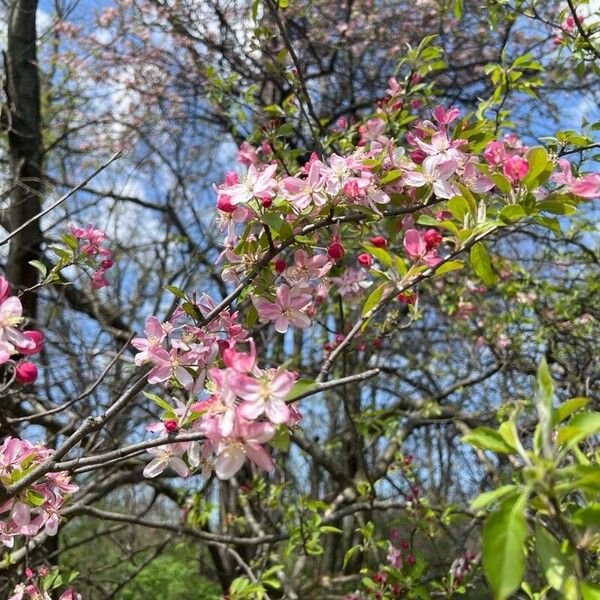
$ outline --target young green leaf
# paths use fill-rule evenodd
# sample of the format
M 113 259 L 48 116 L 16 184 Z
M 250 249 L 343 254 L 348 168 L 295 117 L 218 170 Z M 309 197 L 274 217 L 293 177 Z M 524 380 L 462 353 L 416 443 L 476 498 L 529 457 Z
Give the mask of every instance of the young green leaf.
M 485 285 L 490 286 L 494 285 L 496 281 L 496 277 L 492 269 L 489 256 L 484 246 L 481 242 L 477 242 L 471 249 L 470 254 L 470 261 L 475 272 L 483 282 Z

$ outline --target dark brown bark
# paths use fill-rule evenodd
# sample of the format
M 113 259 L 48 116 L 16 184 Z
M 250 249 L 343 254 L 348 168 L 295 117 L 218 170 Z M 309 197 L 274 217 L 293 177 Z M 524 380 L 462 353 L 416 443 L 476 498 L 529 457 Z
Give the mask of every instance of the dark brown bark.
M 7 99 L 3 120 L 7 129 L 9 158 L 11 173 L 11 190 L 8 220 L 12 231 L 40 212 L 42 185 L 42 160 L 40 110 L 40 89 L 36 47 L 36 20 L 37 0 L 12 0 L 9 5 L 8 16 L 7 50 L 5 56 L 5 88 Z M 28 289 L 38 282 L 38 272 L 28 262 L 39 258 L 41 239 L 40 223 L 36 221 L 21 231 L 11 240 L 6 273 L 8 279 L 16 289 Z M 36 297 L 33 292 L 21 297 L 25 313 L 34 319 L 36 315 Z

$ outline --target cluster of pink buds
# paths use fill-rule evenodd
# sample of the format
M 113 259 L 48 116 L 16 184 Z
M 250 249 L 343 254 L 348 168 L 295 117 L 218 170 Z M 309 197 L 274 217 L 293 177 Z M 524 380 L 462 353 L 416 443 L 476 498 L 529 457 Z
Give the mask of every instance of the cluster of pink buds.
M 106 272 L 113 266 L 112 251 L 105 246 L 101 245 L 106 237 L 105 232 L 94 228 L 90 223 L 84 228 L 78 227 L 73 223 L 69 223 L 69 230 L 72 236 L 81 241 L 80 248 L 81 255 L 87 258 L 94 263 L 95 270 L 92 275 L 92 286 L 95 290 L 110 285 L 105 278 Z
M 511 134 L 506 136 L 503 141 L 493 141 L 488 143 L 483 153 L 484 158 L 490 168 L 501 168 L 503 175 L 514 185 L 518 184 L 527 174 L 529 170 L 529 164 L 527 160 L 524 156 L 529 149 L 521 143 L 517 136 Z
M 577 35 L 578 31 L 576 31 L 576 21 L 575 17 L 571 14 L 567 14 L 564 18 L 560 25 L 561 33 L 555 35 L 552 40 L 554 45 L 558 46 L 565 42 L 569 36 Z M 578 15 L 577 20 L 581 24 L 584 22 L 585 18 L 583 15 Z M 568 34 L 566 36 L 562 34 Z
M 46 566 L 41 566 L 36 573 L 28 567 L 24 570 L 25 581 L 21 583 L 17 584 L 8 600 L 54 600 L 47 587 L 55 587 L 53 582 L 56 581 L 56 569 L 51 569 Z M 82 596 L 76 592 L 73 588 L 69 587 L 58 596 L 55 595 L 56 600 L 82 600 Z M 54 580 L 48 586 L 48 579 Z
M 20 299 L 16 296 L 11 295 L 11 288 L 7 280 L 0 276 L 0 365 L 9 363 L 14 370 L 14 378 L 19 384 L 26 385 L 33 383 L 37 377 L 37 369 L 34 363 L 23 358 L 40 353 L 43 343 L 43 334 L 35 330 L 20 330 L 25 321 L 22 312 L 22 305 Z
M 16 496 L 0 504 L 0 540 L 6 547 L 12 547 L 16 536 L 34 537 L 42 528 L 49 535 L 56 535 L 59 521 L 59 511 L 64 502 L 65 496 L 78 490 L 77 486 L 70 483 L 70 475 L 66 472 L 51 472 L 46 474 L 34 484 Z M 40 464 L 53 454 L 51 450 L 40 445 L 33 445 L 29 441 L 11 437 L 7 437 L 0 448 L 0 480 L 4 486 L 18 482 L 31 468 Z

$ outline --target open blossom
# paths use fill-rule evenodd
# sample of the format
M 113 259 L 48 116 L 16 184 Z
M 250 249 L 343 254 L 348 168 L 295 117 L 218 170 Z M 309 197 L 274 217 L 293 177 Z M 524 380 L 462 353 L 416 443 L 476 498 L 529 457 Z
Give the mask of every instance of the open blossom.
M 34 350 L 38 344 L 34 339 L 18 329 L 24 320 L 22 313 L 22 304 L 18 297 L 14 296 L 9 296 L 10 289 L 5 279 L 0 276 L 0 364 L 7 362 L 11 356 L 19 352 L 19 349 L 30 350 Z
M 443 160 L 439 157 L 427 157 L 423 162 L 423 168 L 422 172 L 416 171 L 406 171 L 402 177 L 403 184 L 412 187 L 421 187 L 427 185 L 432 185 L 433 192 L 437 197 L 448 199 L 457 194 L 457 191 L 448 180 L 455 172 L 458 166 L 457 162 L 453 160 Z
M 41 479 L 22 492 L 0 504 L 0 542 L 9 547 L 14 546 L 14 538 L 18 536 L 33 537 L 43 529 L 47 535 L 56 535 L 59 521 L 58 513 L 64 501 L 64 495 L 77 491 L 78 487 L 70 483 L 70 478 L 67 472 L 46 473 Z M 40 464 L 52 454 L 51 450 L 39 445 L 33 445 L 29 441 L 7 436 L 0 448 L 0 480 L 5 485 L 9 482 L 18 481 L 26 469 Z
M 132 338 L 131 345 L 139 351 L 134 358 L 136 366 L 140 366 L 146 362 L 152 360 L 150 356 L 150 350 L 161 346 L 166 337 L 168 328 L 163 326 L 159 320 L 154 315 L 147 318 L 144 332 L 146 336 L 145 338 L 139 337 Z
M 303 283 L 307 283 L 312 280 L 321 278 L 331 269 L 332 265 L 328 258 L 325 254 L 317 254 L 309 256 L 305 250 L 299 249 L 294 253 L 293 264 L 285 270 L 284 275 L 285 279 L 292 285 Z
M 561 172 L 551 174 L 551 180 L 558 184 L 564 184 L 570 192 L 580 197 L 590 199 L 600 197 L 600 173 L 593 173 L 576 178 L 572 173 L 571 166 L 568 160 L 564 159 L 559 159 L 558 164 Z
M 284 369 L 278 370 L 271 369 L 259 372 L 256 377 L 240 374 L 233 378 L 231 385 L 236 394 L 245 401 L 240 407 L 238 411 L 241 416 L 248 420 L 255 420 L 263 413 L 273 423 L 277 424 L 286 423 L 290 416 L 290 411 L 284 399 L 292 388 L 298 375 Z
M 327 203 L 328 197 L 324 190 L 325 182 L 321 175 L 321 170 L 320 163 L 315 161 L 311 163 L 306 179 L 298 176 L 284 178 L 281 183 L 281 192 L 284 197 L 288 199 L 297 210 L 301 211 L 308 207 L 311 203 L 318 207 L 320 207 Z
M 274 467 L 272 459 L 262 445 L 271 440 L 275 432 L 274 426 L 268 422 L 250 422 L 245 420 L 240 416 L 236 416 L 234 427 L 229 436 L 223 436 L 214 420 L 209 419 L 202 421 L 199 428 L 212 443 L 213 449 L 216 456 L 215 473 L 219 479 L 229 479 L 235 475 L 243 465 L 247 457 L 265 471 L 272 471 Z
M 148 449 L 148 453 L 154 456 L 153 460 L 145 467 L 143 473 L 146 478 L 153 478 L 159 475 L 168 467 L 172 468 L 178 475 L 185 478 L 189 475 L 189 470 L 186 464 L 181 457 L 185 453 L 188 448 L 188 444 L 182 443 L 172 443 L 157 447 Z
M 194 379 L 186 367 L 195 365 L 194 355 L 190 352 L 181 354 L 177 348 L 172 348 L 169 352 L 161 347 L 153 347 L 148 352 L 150 361 L 155 365 L 148 375 L 148 379 L 149 383 L 166 383 L 171 377 L 176 380 L 186 389 L 190 389 L 194 383 Z
M 332 282 L 335 284 L 341 297 L 345 299 L 349 303 L 352 308 L 356 308 L 364 293 L 364 290 L 372 286 L 373 281 L 369 279 L 367 271 L 363 268 L 357 269 L 349 267 L 338 277 L 332 278 Z
M 275 195 L 275 191 L 277 184 L 274 179 L 274 175 L 277 168 L 276 164 L 269 165 L 260 173 L 253 163 L 249 168 L 246 177 L 239 182 L 232 185 L 220 185 L 219 192 L 228 196 L 232 205 L 236 205 L 242 203 L 246 203 L 255 198 L 261 200 L 265 198 L 271 198 Z
M 425 235 L 422 235 L 421 232 L 415 229 L 408 229 L 405 233 L 403 244 L 406 251 L 411 258 L 418 261 L 422 259 L 428 266 L 435 266 L 442 260 L 436 253 L 436 247 L 429 243 Z
M 259 319 L 263 322 L 275 321 L 275 330 L 282 333 L 286 333 L 290 325 L 300 328 L 306 328 L 310 326 L 311 320 L 303 311 L 311 301 L 311 296 L 300 289 L 296 287 L 291 287 L 286 284 L 281 284 L 276 291 L 276 298 L 275 302 L 271 302 L 259 296 L 253 296 L 252 301 L 258 313 Z

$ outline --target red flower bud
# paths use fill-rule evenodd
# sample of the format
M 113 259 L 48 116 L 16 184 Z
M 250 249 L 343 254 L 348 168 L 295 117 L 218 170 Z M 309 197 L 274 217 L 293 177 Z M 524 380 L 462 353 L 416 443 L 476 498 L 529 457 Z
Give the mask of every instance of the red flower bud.
M 433 229 L 429 229 L 423 234 L 423 238 L 426 244 L 426 247 L 428 251 L 438 247 L 441 243 L 443 238 L 437 230 Z
M 36 380 L 37 376 L 37 370 L 36 365 L 32 363 L 27 361 L 22 361 L 16 365 L 15 372 L 15 378 L 17 382 L 23 385 L 28 385 L 32 383 Z
M 104 269 L 108 269 L 112 267 L 114 263 L 112 259 L 105 259 L 100 263 L 102 268 Z
M 230 197 L 225 195 L 219 195 L 217 202 L 217 209 L 227 213 L 231 213 L 235 211 L 236 207 L 231 201 Z
M 373 346 L 378 349 L 381 348 L 382 344 L 382 340 L 381 338 L 377 338 L 373 340 Z
M 286 267 L 286 262 L 282 259 L 276 259 L 274 264 L 275 268 L 275 271 L 279 274 L 280 274 L 284 271 Z
M 400 302 L 411 305 L 415 304 L 416 300 L 416 296 L 413 292 L 409 291 L 403 291 L 405 292 L 400 292 L 397 297 Z
M 387 240 L 382 236 L 375 236 L 370 239 L 370 243 L 374 246 L 379 248 L 383 248 L 387 246 Z
M 372 258 L 369 254 L 365 253 L 361 253 L 363 254 L 358 255 L 357 260 L 360 265 L 364 267 L 371 267 L 373 260 L 372 262 Z
M 29 331 L 23 331 L 24 336 L 35 343 L 35 346 L 31 348 L 27 348 L 21 347 L 17 345 L 16 348 L 19 353 L 23 355 L 28 356 L 36 354 L 40 352 L 42 347 L 43 341 L 43 333 L 35 330 Z
M 268 208 L 272 205 L 273 201 L 272 198 L 266 197 L 262 199 L 261 198 L 261 203 L 264 208 Z
M 413 565 L 415 564 L 416 560 L 415 556 L 413 554 L 409 554 L 407 558 L 407 563 L 412 566 Z
M 333 241 L 329 246 L 327 250 L 328 256 L 334 260 L 338 260 L 342 258 L 345 252 L 343 247 L 338 241 Z
M 173 420 L 166 420 L 165 422 L 164 420 L 164 425 L 165 429 L 169 432 L 173 432 L 178 430 L 178 425 L 177 421 Z

